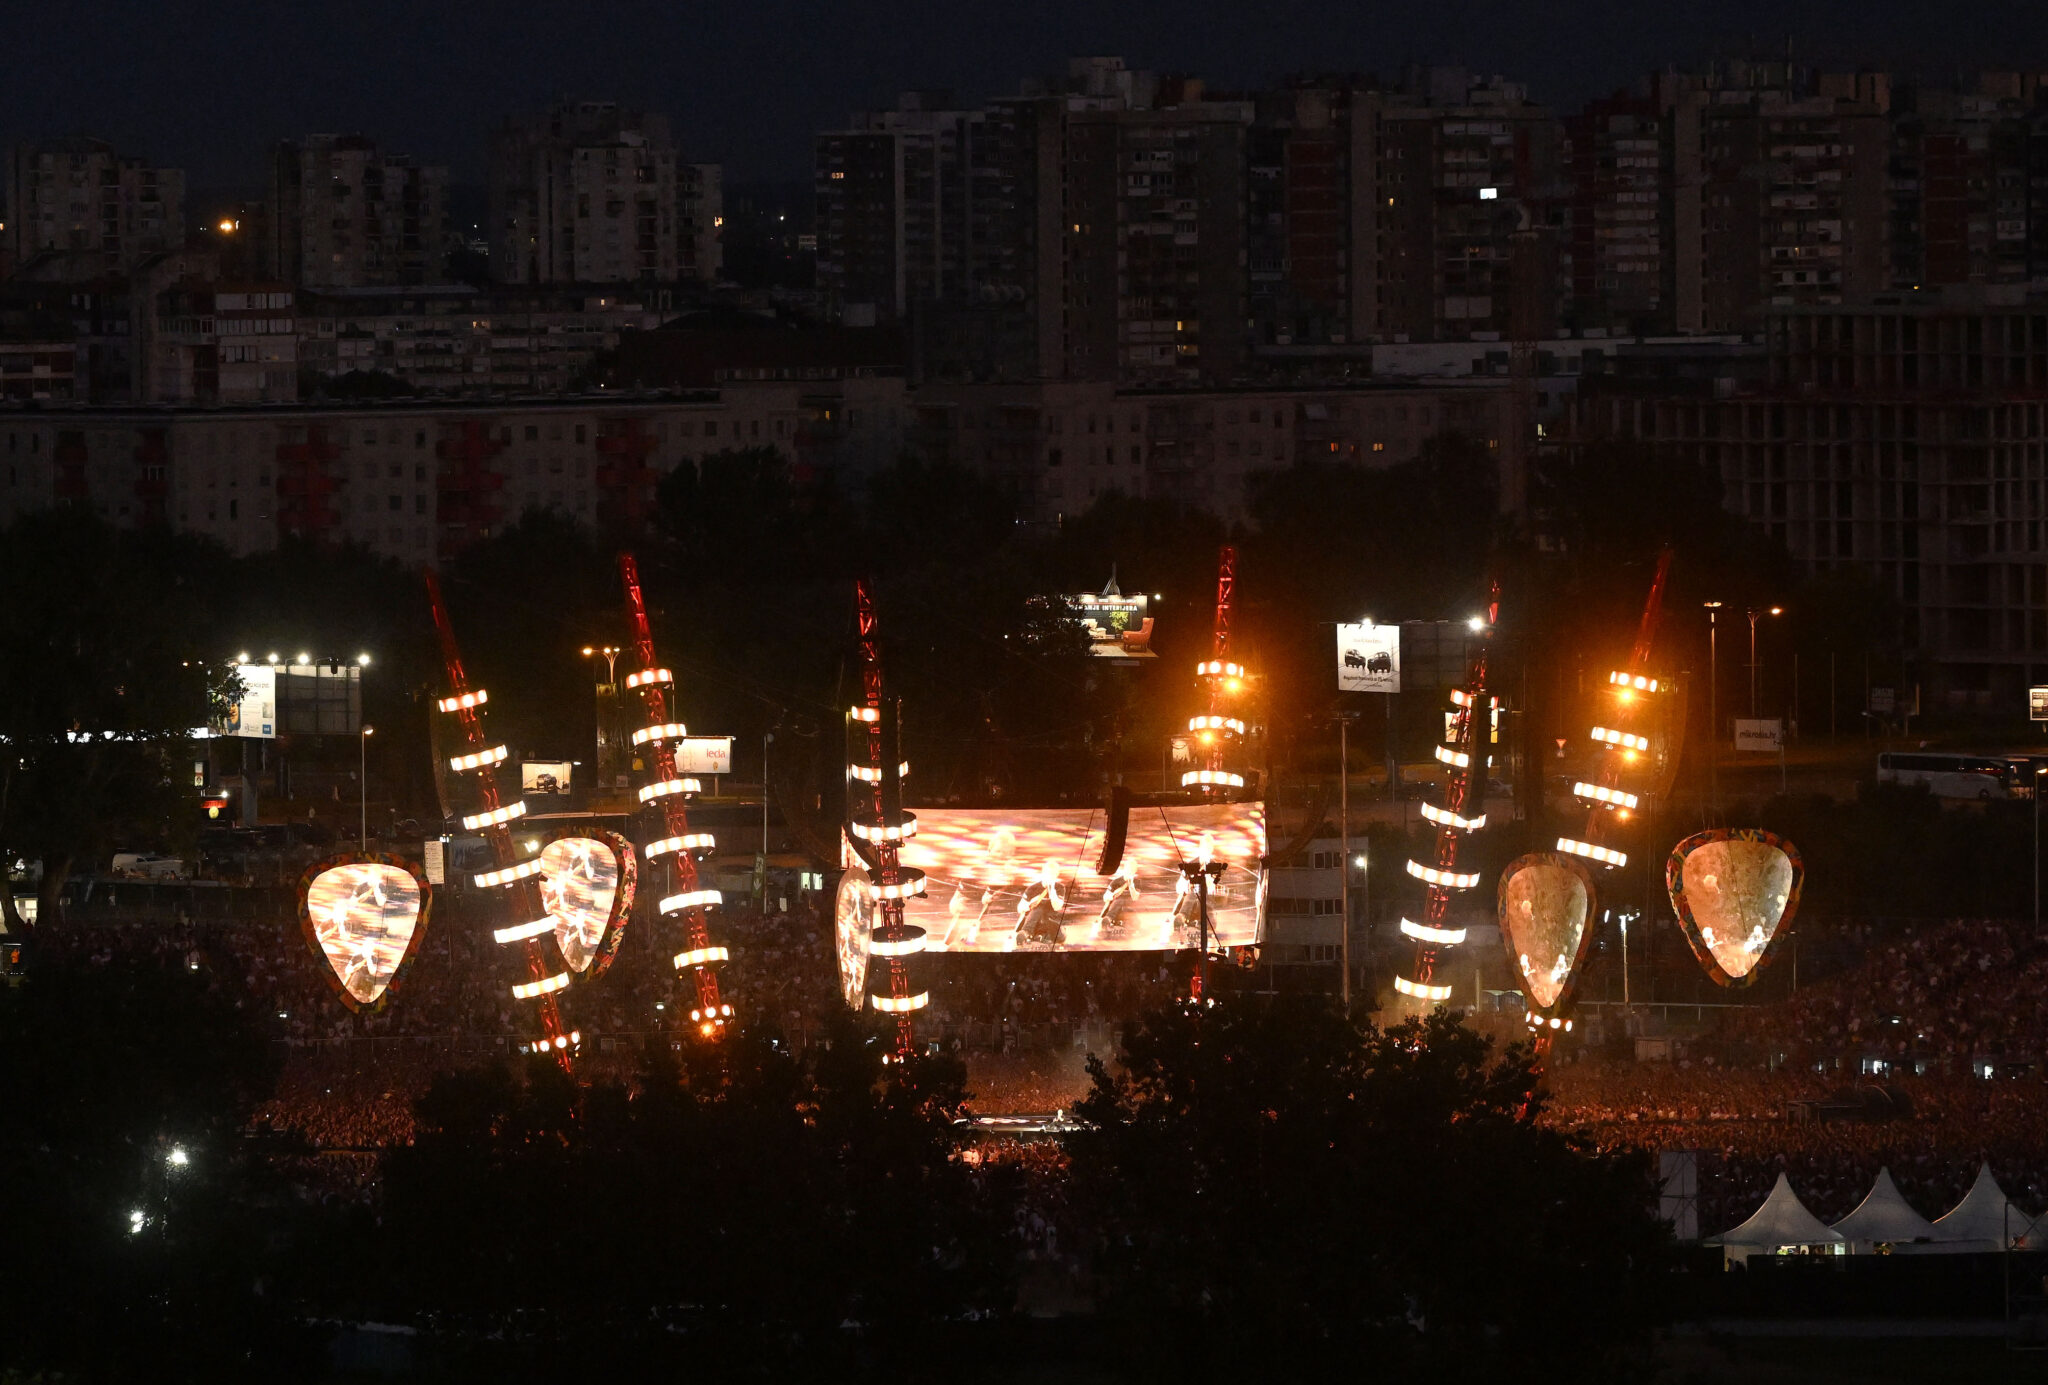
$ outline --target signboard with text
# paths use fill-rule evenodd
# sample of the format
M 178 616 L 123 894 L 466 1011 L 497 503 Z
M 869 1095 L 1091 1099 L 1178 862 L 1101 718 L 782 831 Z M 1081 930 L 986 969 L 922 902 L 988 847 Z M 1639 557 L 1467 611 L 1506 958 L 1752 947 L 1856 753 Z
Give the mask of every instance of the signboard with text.
M 1396 694 L 1401 688 L 1401 626 L 1363 623 L 1337 625 L 1337 669 L 1339 690 Z
M 1737 718 L 1734 723 L 1736 752 L 1777 753 L 1783 749 L 1783 719 L 1759 719 Z

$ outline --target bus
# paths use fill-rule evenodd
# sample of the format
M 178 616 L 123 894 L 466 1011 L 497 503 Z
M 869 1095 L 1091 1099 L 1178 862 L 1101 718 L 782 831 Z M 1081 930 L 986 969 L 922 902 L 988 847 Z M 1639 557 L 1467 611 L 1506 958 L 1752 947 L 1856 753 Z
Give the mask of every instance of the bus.
M 1887 752 L 1878 756 L 1877 780 L 1882 783 L 1926 786 L 1934 797 L 1981 800 L 2027 797 L 2031 791 L 2031 774 L 2009 757 L 1913 752 Z

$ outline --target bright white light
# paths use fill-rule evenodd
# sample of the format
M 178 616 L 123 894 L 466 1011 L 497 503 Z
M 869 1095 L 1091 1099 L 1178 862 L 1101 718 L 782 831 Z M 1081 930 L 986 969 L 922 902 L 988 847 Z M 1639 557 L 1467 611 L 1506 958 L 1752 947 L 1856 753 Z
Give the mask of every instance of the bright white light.
M 700 793 L 701 787 L 700 782 L 692 777 L 659 781 L 645 786 L 638 790 L 639 801 L 644 804 L 663 797 Z
M 1451 994 L 1451 987 L 1428 985 L 1415 982 L 1397 974 L 1394 979 L 1394 987 L 1404 994 L 1420 999 L 1431 1001 L 1447 1000 Z
M 302 666 L 307 665 L 311 662 L 309 653 L 302 652 L 297 655 L 296 662 Z
M 645 859 L 652 860 L 671 852 L 684 851 L 695 853 L 707 853 L 713 849 L 715 844 L 713 836 L 707 833 L 694 833 L 668 837 L 649 842 L 642 852 Z
M 1627 750 L 1648 750 L 1649 744 L 1647 738 L 1634 734 L 1595 725 L 1591 732 L 1592 739 Z
M 929 992 L 923 992 L 901 999 L 879 995 L 870 996 L 874 1008 L 879 1011 L 893 1013 L 903 1013 L 921 1009 L 929 1004 Z
M 174 1146 L 167 1155 L 167 1163 L 176 1168 L 182 1168 L 189 1165 L 190 1160 L 186 1150 L 181 1146 Z
M 1225 731 L 1241 736 L 1246 732 L 1245 722 L 1236 718 L 1217 715 L 1199 715 L 1191 718 L 1188 724 L 1189 731 Z
M 664 684 L 671 684 L 673 680 L 672 672 L 664 667 L 630 674 L 625 681 L 628 690 Z
M 678 723 L 665 723 L 646 727 L 635 731 L 632 736 L 632 745 L 637 746 L 660 741 L 683 738 L 688 734 L 685 725 Z
M 1638 806 L 1638 797 L 1634 794 L 1581 781 L 1574 784 L 1572 793 L 1579 798 L 1625 809 L 1633 809 Z
M 549 917 L 531 922 L 494 930 L 492 934 L 494 941 L 502 945 L 520 941 L 554 932 L 555 926 L 553 918 Z
M 1442 870 L 1426 866 L 1411 859 L 1406 862 L 1406 873 L 1428 884 L 1444 888 L 1466 889 L 1477 885 L 1481 877 L 1479 873 L 1462 873 Z
M 1181 781 L 1183 787 L 1226 787 L 1243 788 L 1245 781 L 1242 775 L 1226 771 L 1197 770 L 1184 773 Z
M 1462 943 L 1467 937 L 1466 928 L 1446 929 L 1418 923 L 1402 918 L 1399 927 L 1401 933 L 1417 940 L 1434 944 L 1453 945 Z
M 1208 677 L 1242 678 L 1246 672 L 1243 666 L 1231 661 L 1211 659 L 1198 663 L 1197 676 Z
M 1479 632 L 1485 628 L 1485 619 L 1476 615 L 1469 618 L 1467 622 L 1468 630 L 1475 633 Z
M 474 831 L 507 823 L 524 815 L 528 809 L 526 803 L 522 800 L 511 805 L 480 814 L 463 816 L 459 821 L 465 830 Z
M 849 772 L 852 778 L 870 784 L 881 783 L 883 773 L 880 769 L 869 766 L 855 764 L 849 766 Z M 898 769 L 899 778 L 907 778 L 910 771 L 910 765 L 907 760 L 900 763 Z
M 1624 866 L 1628 859 L 1625 853 L 1568 838 L 1559 838 L 1556 850 L 1586 858 L 1605 865 L 1616 867 Z
M 372 660 L 371 656 L 367 653 L 359 653 L 356 660 L 357 664 L 361 667 L 367 667 L 371 664 Z
M 1467 831 L 1476 831 L 1484 827 L 1486 818 L 1484 814 L 1471 818 L 1461 816 L 1426 802 L 1420 805 L 1420 813 L 1425 819 L 1443 826 L 1448 826 Z
M 452 757 L 449 762 L 451 769 L 456 772 L 468 772 L 493 766 L 506 760 L 508 756 L 507 746 L 501 744 L 483 751 Z
M 439 711 L 446 713 L 469 709 L 488 702 L 487 690 L 476 689 L 456 696 L 440 699 L 436 702 Z
M 492 888 L 513 883 L 519 880 L 536 875 L 541 871 L 541 861 L 536 858 L 496 870 L 479 873 L 473 878 L 476 888 Z
M 687 951 L 677 954 L 672 961 L 678 970 L 694 966 L 703 966 L 715 962 L 723 962 L 729 959 L 729 950 L 722 946 L 712 946 Z
M 926 883 L 924 872 L 906 868 L 899 871 L 899 881 L 887 885 L 870 879 L 868 886 L 871 896 L 877 900 L 892 900 L 905 899 L 924 895 Z
M 517 985 L 511 988 L 512 997 L 522 1000 L 534 998 L 563 989 L 570 984 L 570 974 L 565 972 L 539 981 Z
M 916 815 L 907 812 L 901 814 L 896 822 L 885 825 L 875 825 L 856 820 L 849 823 L 849 828 L 853 835 L 869 842 L 900 842 L 916 836 Z
M 1495 187 L 1483 187 L 1479 189 L 1478 195 L 1480 200 L 1498 200 L 1499 194 L 1499 189 Z
M 719 890 L 701 889 L 664 897 L 659 903 L 658 913 L 669 914 L 693 908 L 716 907 L 722 905 L 722 894 Z
M 878 957 L 905 956 L 925 950 L 927 943 L 926 933 L 922 928 L 906 927 L 904 938 L 894 941 L 871 938 L 868 949 L 870 955 Z
M 1434 748 L 1435 758 L 1450 767 L 1461 769 L 1470 768 L 1470 757 L 1467 753 L 1458 751 L 1444 745 L 1439 745 Z
M 853 706 L 848 709 L 848 716 L 851 721 L 872 724 L 880 723 L 880 711 L 878 707 L 864 706 Z
M 1654 693 L 1659 690 L 1660 685 L 1657 679 L 1639 675 L 1631 675 L 1625 672 L 1610 672 L 1609 679 L 1610 684 L 1620 688 Z

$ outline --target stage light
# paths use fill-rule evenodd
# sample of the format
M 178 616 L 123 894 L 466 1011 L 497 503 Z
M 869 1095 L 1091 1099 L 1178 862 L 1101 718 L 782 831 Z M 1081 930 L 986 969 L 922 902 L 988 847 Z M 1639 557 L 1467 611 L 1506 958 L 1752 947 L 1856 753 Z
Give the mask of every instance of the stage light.
M 1581 781 L 1574 783 L 1572 793 L 1580 798 L 1624 809 L 1637 807 L 1639 800 L 1636 794 Z
M 488 692 L 480 688 L 455 696 L 439 699 L 437 705 L 439 712 L 448 713 L 470 709 L 488 702 Z
M 853 706 L 848 709 L 848 716 L 851 721 L 869 724 L 878 724 L 880 720 L 880 711 L 879 707 L 861 706 Z
M 525 815 L 528 806 L 523 799 L 508 806 L 479 814 L 462 816 L 460 825 L 467 831 L 476 831 L 505 824 Z
M 538 981 L 516 985 L 510 989 L 514 999 L 531 999 L 564 989 L 569 985 L 571 979 L 569 973 L 565 972 Z M 565 1046 L 566 1040 L 557 1038 L 557 1047 Z
M 1445 745 L 1439 745 L 1434 748 L 1435 758 L 1440 762 L 1457 769 L 1469 768 L 1471 761 L 1468 753 L 1457 751 Z
M 1591 731 L 1591 739 L 1627 750 L 1646 750 L 1650 747 L 1647 738 L 1636 734 L 1599 726 L 1594 726 Z
M 904 1013 L 925 1008 L 929 1003 L 929 995 L 927 991 L 900 999 L 888 996 L 874 995 L 870 997 L 875 1009 L 887 1013 Z
M 1406 863 L 1406 870 L 1408 874 L 1431 885 L 1451 889 L 1468 889 L 1477 885 L 1481 877 L 1479 873 L 1462 873 L 1437 869 L 1410 859 Z
M 640 803 L 645 804 L 667 796 L 695 794 L 701 792 L 701 783 L 693 778 L 680 778 L 660 781 L 646 785 L 639 789 L 637 795 Z
M 679 912 L 692 908 L 719 907 L 722 903 L 722 892 L 714 889 L 698 889 L 668 896 L 660 900 L 657 912 L 664 914 Z
M 709 946 L 677 953 L 673 959 L 673 966 L 679 970 L 689 967 L 704 966 L 729 960 L 729 950 L 722 946 Z
M 458 772 L 467 772 L 491 767 L 506 760 L 508 756 L 508 748 L 501 744 L 486 750 L 453 757 L 449 761 L 451 770 Z
M 477 888 L 489 889 L 509 884 L 539 874 L 542 864 L 537 858 L 500 869 L 479 873 L 474 876 L 474 883 Z
M 633 732 L 631 740 L 635 747 L 651 743 L 687 737 L 687 728 L 681 723 L 664 723 L 646 727 Z
M 629 691 L 657 685 L 673 684 L 673 676 L 671 671 L 665 668 L 659 668 L 629 674 L 625 682 Z
M 1399 925 L 1399 931 L 1408 937 L 1424 942 L 1445 945 L 1455 945 L 1463 942 L 1467 935 L 1467 928 L 1447 929 L 1413 922 L 1403 917 Z
M 1431 985 L 1414 982 L 1396 973 L 1394 984 L 1396 990 L 1415 998 L 1430 1001 L 1439 1001 L 1450 998 L 1452 987 Z
M 715 846 L 713 835 L 706 833 L 693 833 L 659 839 L 647 844 L 642 853 L 644 858 L 651 861 L 662 855 L 674 852 L 709 853 Z
M 1583 857 L 1602 864 L 1618 868 L 1625 865 L 1628 858 L 1624 853 L 1574 839 L 1560 837 L 1557 842 L 1557 851 Z
M 495 930 L 492 934 L 494 941 L 502 945 L 521 941 L 553 932 L 555 927 L 554 920 L 550 917 Z
M 1466 831 L 1477 831 L 1483 828 L 1487 820 L 1484 814 L 1471 818 L 1467 818 L 1438 807 L 1426 801 L 1420 805 L 1420 812 L 1422 817 L 1441 826 L 1447 826 Z

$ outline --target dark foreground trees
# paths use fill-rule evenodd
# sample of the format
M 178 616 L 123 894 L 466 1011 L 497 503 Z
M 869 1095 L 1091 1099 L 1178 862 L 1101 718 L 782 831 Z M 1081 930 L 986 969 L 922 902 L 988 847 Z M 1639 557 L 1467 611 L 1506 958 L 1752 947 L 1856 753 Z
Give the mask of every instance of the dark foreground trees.
M 1095 1088 L 1078 1113 L 1095 1127 L 1071 1141 L 1075 1195 L 1097 1259 L 1104 1307 L 1132 1331 L 1136 1358 L 1205 1377 L 1268 1378 L 1336 1363 L 1541 1370 L 1541 1378 L 1603 1379 L 1624 1372 L 1646 1344 L 1670 1244 L 1652 1213 L 1655 1192 L 1642 1159 L 1594 1155 L 1534 1123 L 1524 1103 L 1532 1079 L 1527 1051 L 1492 1052 L 1488 1042 L 1444 1015 L 1387 1030 L 1353 1025 L 1324 1005 L 1227 1000 L 1199 1019 L 1175 1010 L 1153 1015 L 1125 1031 L 1120 1071 L 1095 1063 Z

